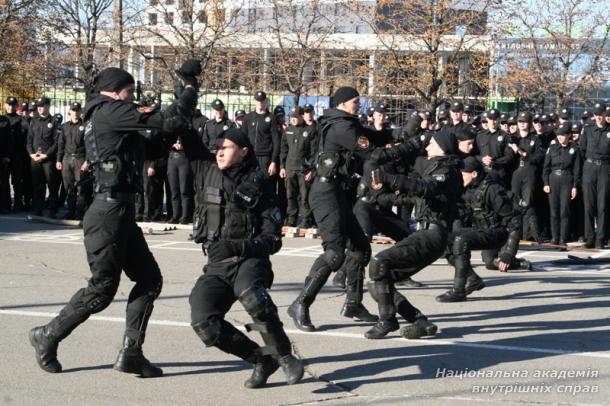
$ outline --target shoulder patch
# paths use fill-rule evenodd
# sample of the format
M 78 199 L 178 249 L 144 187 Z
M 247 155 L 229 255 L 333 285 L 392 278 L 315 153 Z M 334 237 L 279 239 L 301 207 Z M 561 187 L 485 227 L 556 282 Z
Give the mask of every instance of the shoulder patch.
M 551 145 L 555 145 L 556 144 L 556 140 L 552 140 L 550 143 Z
M 365 150 L 369 148 L 370 143 L 368 138 L 364 136 L 359 136 L 357 142 L 359 148 Z
M 224 131 L 228 130 L 229 126 L 228 128 L 228 125 L 224 125 L 223 128 Z
M 497 138 L 498 141 L 501 142 L 503 141 L 504 137 L 501 135 L 500 134 Z
M 281 211 L 278 209 L 280 208 L 276 208 L 271 216 L 273 220 L 274 221 L 279 225 L 283 224 L 282 223 L 282 218 Z
M 307 135 L 309 135 L 307 131 L 304 131 L 302 134 L 302 136 L 305 138 L 309 136 Z
M 420 138 L 421 141 L 424 141 L 426 137 L 425 135 L 421 135 Z
M 80 126 L 79 127 L 79 131 L 84 131 L 84 126 L 82 125 Z
M 49 129 L 53 127 L 53 124 L 52 123 L 48 123 L 47 126 Z
M 445 174 L 434 174 L 432 175 L 435 180 L 439 182 L 445 182 L 446 179 Z
M 535 141 L 533 140 L 531 140 L 529 145 L 532 146 L 536 145 L 535 144 Z
M 265 122 L 270 122 L 271 120 L 271 119 L 269 116 L 265 118 Z
M 574 148 L 570 148 L 569 152 L 570 154 L 574 154 L 575 152 Z

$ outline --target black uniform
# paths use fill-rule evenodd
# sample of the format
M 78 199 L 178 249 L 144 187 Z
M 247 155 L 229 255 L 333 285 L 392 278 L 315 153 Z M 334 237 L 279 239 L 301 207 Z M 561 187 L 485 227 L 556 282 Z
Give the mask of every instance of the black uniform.
M 357 273 L 358 269 L 366 265 L 370 258 L 371 250 L 369 242 L 353 213 L 348 193 L 352 186 L 350 182 L 356 166 L 360 166 L 362 161 L 370 156 L 370 131 L 363 127 L 356 116 L 337 109 L 328 109 L 320 119 L 320 141 L 316 167 L 316 175 L 310 192 L 309 201 L 321 236 L 324 253 L 316 259 L 305 281 L 303 289 L 288 309 L 288 313 L 293 319 L 297 327 L 305 331 L 315 331 L 309 316 L 309 308 L 332 272 L 337 271 L 345 261 L 350 261 L 344 266 L 351 273 L 347 275 L 348 280 L 361 278 Z M 371 316 L 361 304 L 347 306 L 347 301 L 341 313 L 347 317 L 356 317 L 370 320 Z
M 518 199 L 524 213 L 522 224 L 522 229 L 523 237 L 532 237 L 536 240 L 540 240 L 540 236 L 537 218 L 533 203 L 535 188 L 538 183 L 537 179 L 538 167 L 542 165 L 545 153 L 540 140 L 534 133 L 529 133 L 524 137 L 519 136 L 516 144 L 520 151 L 516 154 L 518 159 L 516 168 L 513 173 L 511 181 L 511 191 Z
M 193 179 L 191 167 L 184 148 L 178 149 L 172 146 L 169 153 L 167 169 L 167 175 L 171 196 L 171 204 L 173 217 L 168 222 L 175 223 L 187 224 L 192 222 L 194 201 L 193 194 Z M 174 144 L 182 145 L 182 138 L 178 136 Z
M 254 155 L 247 160 L 222 171 L 214 164 L 208 164 L 203 185 L 204 193 L 203 209 L 198 214 L 195 238 L 209 254 L 208 263 L 203 270 L 204 274 L 197 280 L 189 298 L 193 328 L 206 346 L 214 346 L 225 352 L 232 354 L 266 371 L 265 375 L 272 373 L 277 367 L 277 361 L 286 369 L 287 363 L 299 363 L 291 354 L 291 344 L 285 333 L 276 308 L 268 292 L 273 280 L 273 274 L 269 257 L 281 248 L 281 215 L 277 205 L 276 196 L 264 172 L 260 169 Z M 226 314 L 238 299 L 255 322 L 246 326 L 248 331 L 254 330 L 260 332 L 266 347 L 262 348 L 225 319 Z M 255 373 L 246 384 L 247 388 L 262 386 L 267 379 L 258 380 Z M 269 354 L 275 354 L 276 361 L 270 359 Z M 299 372 L 302 377 L 302 365 Z
M 313 169 L 312 166 L 312 138 L 315 143 L 315 134 L 310 133 L 309 126 L 304 125 L 290 126 L 284 131 L 281 144 L 280 161 L 280 168 L 286 170 L 287 211 L 287 225 L 291 226 L 295 226 L 297 221 L 297 213 L 301 218 L 300 226 L 308 228 L 311 224 L 311 211 L 308 200 L 309 191 L 311 183 L 305 181 L 305 174 Z
M 235 127 L 235 125 L 232 121 L 225 117 L 221 121 L 217 121 L 214 117 L 206 122 L 203 130 L 202 139 L 204 144 L 208 147 L 210 151 L 214 152 L 216 149 L 216 141 L 221 133 Z
M 27 131 L 26 126 L 22 124 L 28 120 L 14 112 L 5 116 L 9 120 L 13 135 L 13 155 L 11 158 L 11 182 L 14 194 L 13 199 L 13 210 L 18 211 L 27 208 L 30 204 L 32 189 L 31 184 L 32 183 L 30 158 L 26 149 L 27 139 Z
M 470 212 L 472 227 L 461 228 L 452 232 L 452 263 L 455 269 L 454 285 L 452 289 L 436 298 L 439 302 L 452 302 L 465 301 L 467 295 L 484 287 L 484 282 L 473 270 L 470 261 L 472 250 L 499 250 L 501 247 L 500 260 L 508 264 L 512 264 L 517 252 L 520 238 L 521 224 L 520 216 L 514 206 L 513 198 L 501 184 L 502 180 L 492 174 L 487 175 L 484 171 L 468 185 L 462 197 L 466 207 Z
M 173 213 L 171 202 L 171 196 L 169 192 L 168 169 L 168 154 L 166 141 L 152 133 L 156 130 L 145 130 L 141 140 L 142 152 L 141 158 L 144 200 L 144 221 L 163 221 L 163 207 L 164 195 L 167 194 L 167 217 L 172 219 Z M 148 168 L 155 170 L 153 176 L 148 175 Z
M 159 131 L 145 132 L 146 127 L 160 130 L 163 126 L 168 131 L 174 131 L 177 125 L 185 125 L 186 119 L 179 115 L 167 115 L 165 121 L 159 112 L 140 113 L 133 104 L 98 94 L 88 101 L 84 111 L 85 129 L 86 157 L 95 175 L 95 199 L 85 214 L 83 225 L 85 246 L 92 276 L 87 287 L 79 290 L 57 316 L 46 326 L 34 328 L 30 334 L 30 340 L 36 349 L 39 366 L 49 372 L 61 372 L 61 366 L 55 357 L 59 341 L 66 337 L 92 314 L 102 311 L 110 304 L 117 291 L 122 271 L 135 283 L 127 301 L 124 347 L 119 354 L 115 369 L 145 376 L 158 376 L 163 372 L 149 363 L 143 356 L 141 346 L 144 340 L 146 327 L 153 309 L 153 303 L 161 291 L 162 281 L 160 270 L 148 247 L 141 230 L 135 223 L 134 203 L 133 154 L 138 146 L 139 134 L 159 134 Z M 192 91 L 188 99 L 196 97 Z
M 570 233 L 569 226 L 572 201 L 571 190 L 580 188 L 581 178 L 581 160 L 580 149 L 574 142 L 568 142 L 564 147 L 556 141 L 552 141 L 546 152 L 543 171 L 543 179 L 544 185 L 550 187 L 549 199 L 552 243 L 557 244 L 567 244 Z
M 509 146 L 509 136 L 499 129 L 494 132 L 487 130 L 480 133 L 476 136 L 476 145 L 477 151 L 476 156 L 478 160 L 482 162 L 482 158 L 488 155 L 493 158 L 493 165 L 490 167 L 484 165 L 484 169 L 487 171 L 492 171 L 496 172 L 499 178 L 506 184 L 508 183 L 508 178 L 509 166 L 515 157 L 512 150 Z
M 266 171 L 271 163 L 275 163 L 279 166 L 279 162 L 281 135 L 281 131 L 276 122 L 272 113 L 267 111 L 259 115 L 256 111 L 252 111 L 245 116 L 243 126 L 243 130 L 247 133 L 251 143 L 254 147 L 254 152 L 261 168 Z
M 13 131 L 9 119 L 3 116 L 0 116 L 0 212 L 8 212 L 11 208 L 11 201 L 9 180 L 10 174 L 10 167 L 11 159 L 14 154 L 14 147 L 15 141 Z
M 29 155 L 38 154 L 43 154 L 48 156 L 45 160 L 36 162 L 32 159 L 31 163 L 33 190 L 33 209 L 36 215 L 40 215 L 44 207 L 46 188 L 49 188 L 48 208 L 53 216 L 58 210 L 57 204 L 59 181 L 55 167 L 57 148 L 57 134 L 59 126 L 55 119 L 49 115 L 46 117 L 35 117 L 31 119 L 28 134 L 27 150 Z
M 180 134 L 185 153 L 190 165 L 194 182 L 193 187 L 195 195 L 194 202 L 194 212 L 197 213 L 203 197 L 203 191 L 202 187 L 205 175 L 205 170 L 206 166 L 205 161 L 206 157 L 209 153 L 207 146 L 203 140 L 203 135 L 205 124 L 209 119 L 197 111 L 192 120 L 192 127 Z
M 410 276 L 433 262 L 444 254 L 447 246 L 448 231 L 456 215 L 455 203 L 460 197 L 462 190 L 462 179 L 458 168 L 459 162 L 455 156 L 429 158 L 419 157 L 414 166 L 414 171 L 411 176 L 399 175 L 384 175 L 383 183 L 400 192 L 412 196 L 415 204 L 415 218 L 418 224 L 418 230 L 390 248 L 383 251 L 372 258 L 369 267 L 369 276 L 372 281 L 369 291 L 379 306 L 379 322 L 364 335 L 369 339 L 378 339 L 399 328 L 396 311 L 410 323 L 401 332 L 407 339 L 436 334 L 436 326 L 428 321 L 426 317 L 395 289 L 392 271 L 409 273 Z
M 81 167 L 85 161 L 84 124 L 82 120 L 77 121 L 79 122 L 74 123 L 70 121 L 65 123 L 61 127 L 61 131 L 58 136 L 58 145 L 57 162 L 62 162 L 62 176 L 64 187 L 68 193 L 67 199 L 69 216 L 75 216 L 81 218 L 83 214 L 87 199 L 84 193 L 85 188 L 81 186 L 74 188 L 74 183 L 81 181 Z
M 585 237 L 589 246 L 593 246 L 594 240 L 597 247 L 603 247 L 603 242 L 607 235 L 606 228 L 608 220 L 610 200 L 609 196 L 610 192 L 610 125 L 606 124 L 601 128 L 596 125 L 585 127 L 580 142 L 581 149 L 584 156 L 584 161 L 582 181 L 585 215 Z

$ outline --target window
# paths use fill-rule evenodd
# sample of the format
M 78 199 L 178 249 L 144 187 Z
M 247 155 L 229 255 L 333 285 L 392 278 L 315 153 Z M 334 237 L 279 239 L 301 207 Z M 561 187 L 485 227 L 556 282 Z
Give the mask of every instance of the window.
M 203 10 L 202 10 L 198 12 L 197 19 L 199 23 L 207 24 L 208 22 L 208 18 L 206 12 Z
M 174 0 L 165 0 L 165 4 L 168 5 L 172 5 L 174 4 Z
M 191 13 L 190 12 L 186 10 L 182 10 L 181 15 L 181 19 L 182 23 L 191 23 L 192 21 Z
M 174 18 L 174 13 L 172 12 L 167 12 L 165 16 L 165 23 L 168 24 L 173 24 Z
M 149 25 L 156 25 L 157 23 L 157 14 L 155 13 L 149 13 L 148 16 L 148 21 Z
M 151 5 L 149 6 L 153 6 L 153 7 L 158 5 L 159 4 L 159 0 L 150 0 L 149 4 Z

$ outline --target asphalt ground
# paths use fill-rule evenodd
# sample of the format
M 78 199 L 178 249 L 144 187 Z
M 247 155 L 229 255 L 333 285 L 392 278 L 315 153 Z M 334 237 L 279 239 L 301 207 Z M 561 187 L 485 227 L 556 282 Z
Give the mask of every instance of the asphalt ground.
M 285 310 L 297 295 L 310 266 L 321 251 L 320 240 L 285 237 L 282 250 L 272 258 L 275 280 L 271 293 L 297 354 L 306 361 L 306 375 L 301 383 L 287 386 L 281 369 L 272 376 L 266 389 L 250 390 L 242 388 L 251 371 L 251 366 L 214 348 L 206 348 L 190 328 L 189 293 L 206 260 L 199 246 L 187 240 L 189 230 L 161 231 L 166 225 L 152 225 L 153 235 L 145 235 L 164 276 L 164 286 L 150 321 L 144 351 L 149 359 L 164 369 L 165 377 L 146 380 L 111 369 L 121 345 L 126 300 L 133 283 L 124 277 L 114 302 L 107 309 L 91 318 L 60 344 L 58 354 L 65 371 L 60 374 L 48 374 L 39 369 L 27 337 L 28 329 L 48 322 L 66 303 L 75 291 L 85 286 L 89 273 L 80 229 L 28 222 L 20 215 L 0 216 L 0 405 L 293 405 L 310 404 L 349 405 L 372 404 L 465 405 L 488 404 L 610 404 L 610 265 L 578 266 L 553 265 L 551 261 L 567 257 L 566 251 L 519 251 L 535 265 L 535 271 L 502 273 L 484 269 L 478 252 L 473 254 L 475 269 L 485 280 L 488 287 L 471 295 L 466 303 L 440 304 L 433 299 L 450 287 L 453 271 L 442 259 L 413 277 L 426 287 L 399 289 L 439 327 L 439 333 L 430 339 L 406 340 L 396 332 L 381 340 L 367 340 L 362 335 L 372 324 L 355 322 L 339 315 L 345 294 L 328 283 L 310 310 L 313 322 L 320 328 L 314 334 L 297 331 Z M 238 302 L 226 318 L 239 326 L 251 321 Z M 365 305 L 376 314 L 375 302 L 365 293 Z M 599 258 L 610 257 L 610 249 L 592 255 Z M 373 245 L 374 253 L 388 245 Z M 249 335 L 261 343 L 256 332 Z

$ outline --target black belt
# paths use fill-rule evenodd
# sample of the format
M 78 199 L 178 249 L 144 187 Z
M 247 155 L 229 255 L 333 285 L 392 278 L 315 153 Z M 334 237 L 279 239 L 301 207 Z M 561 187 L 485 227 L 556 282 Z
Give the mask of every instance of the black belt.
M 416 226 L 416 230 L 418 231 L 423 230 L 436 230 L 445 231 L 445 227 L 442 226 L 434 223 L 426 222 L 418 222 Z
M 317 181 L 323 183 L 335 184 L 339 182 L 338 178 L 334 177 L 331 178 L 329 177 L 318 176 L 314 179 Z
M 609 164 L 610 162 L 609 160 L 604 160 L 587 158 L 586 161 L 587 162 L 591 163 L 598 166 L 605 164 Z
M 558 170 L 553 170 L 552 173 L 559 176 L 567 174 L 571 174 L 572 173 L 571 169 L 556 169 Z
M 184 151 L 170 151 L 169 157 L 172 158 L 180 158 L 186 155 Z
M 83 159 L 86 157 L 82 154 L 66 154 L 65 153 L 64 158 Z
M 135 194 L 131 193 L 123 193 L 119 192 L 111 193 L 106 192 L 104 193 L 96 193 L 95 198 L 97 200 L 99 200 L 114 203 L 120 202 L 131 203 L 135 203 Z

